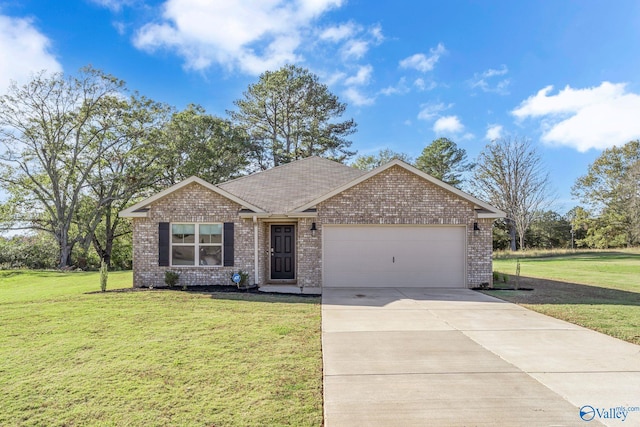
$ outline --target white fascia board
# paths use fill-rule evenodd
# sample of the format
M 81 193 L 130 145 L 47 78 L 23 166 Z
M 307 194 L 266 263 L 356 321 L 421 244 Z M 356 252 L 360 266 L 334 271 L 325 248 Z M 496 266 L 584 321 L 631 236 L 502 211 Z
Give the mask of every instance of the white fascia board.
M 312 218 L 317 217 L 317 212 L 299 212 L 277 213 L 260 213 L 244 212 L 239 213 L 240 218 L 252 218 L 254 217 L 262 219 L 280 219 L 280 220 L 292 218 Z
M 128 210 L 124 210 L 119 212 L 119 217 L 123 217 L 134 218 L 138 217 L 143 218 L 148 216 L 148 212 L 147 211 L 141 212 L 125 212 Z
M 255 217 L 260 219 L 269 218 L 273 215 L 269 213 L 260 212 L 262 213 L 250 212 L 239 212 L 238 216 L 243 219 L 251 219 Z
M 195 176 L 193 176 L 167 188 L 144 200 L 135 204 L 134 205 L 119 212 L 119 217 L 146 217 L 148 212 L 134 212 L 146 207 L 156 201 L 164 197 L 193 183 L 196 183 L 222 196 L 235 202 L 244 207 L 252 210 L 255 212 L 260 213 L 264 212 L 261 208 L 254 206 L 224 190 L 217 186 L 207 182 L 202 179 Z
M 489 218 L 497 219 L 506 217 L 506 213 L 502 212 L 503 211 L 499 211 L 495 213 L 478 213 L 477 216 L 479 219 Z

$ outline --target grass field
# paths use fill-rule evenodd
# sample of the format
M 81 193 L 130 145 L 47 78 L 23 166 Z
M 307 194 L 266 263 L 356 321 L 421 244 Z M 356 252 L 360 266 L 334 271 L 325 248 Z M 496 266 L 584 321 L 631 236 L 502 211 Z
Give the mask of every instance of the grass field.
M 520 286 L 533 288 L 533 291 L 487 291 L 490 295 L 521 304 L 526 307 L 542 313 L 590 328 L 633 343 L 640 344 L 640 250 L 623 250 L 625 251 L 571 252 L 550 256 L 540 253 L 530 256 L 519 254 L 518 257 L 494 259 L 494 271 L 509 275 L 509 285 L 513 285 L 515 281 L 516 260 L 520 261 Z M 498 287 L 505 285 L 499 282 L 494 285 Z
M 0 403 L 0 426 L 71 426 L 76 425 L 125 426 L 203 426 L 282 425 L 317 426 L 322 424 L 322 372 L 319 298 L 231 293 L 202 293 L 154 290 L 124 292 L 86 293 L 100 289 L 98 273 L 77 273 L 0 271 Z M 109 289 L 131 287 L 131 272 L 110 273 Z

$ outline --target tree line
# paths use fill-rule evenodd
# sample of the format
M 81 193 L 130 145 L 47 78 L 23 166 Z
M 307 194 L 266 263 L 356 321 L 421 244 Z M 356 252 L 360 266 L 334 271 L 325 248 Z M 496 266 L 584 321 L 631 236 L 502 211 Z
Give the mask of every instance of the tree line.
M 243 175 L 314 155 L 370 169 L 397 157 L 449 184 L 469 192 L 507 212 L 507 219 L 496 227 L 494 246 L 505 240 L 501 232 L 506 232 L 511 249 L 566 243 L 562 239 L 534 237 L 541 225 L 558 219 L 547 210 L 551 199 L 548 176 L 534 146 L 526 138 L 505 138 L 488 144 L 475 162 L 468 162 L 466 152 L 448 138 L 440 138 L 427 145 L 415 162 L 406 155 L 386 149 L 374 155 L 354 157 L 349 136 L 358 128 L 353 119 L 341 119 L 347 107 L 312 72 L 292 65 L 264 73 L 243 94 L 225 119 L 208 114 L 202 106 L 190 105 L 181 111 L 128 90 L 125 82 L 102 71 L 87 66 L 74 75 L 38 73 L 25 86 L 14 83 L 0 99 L 0 185 L 9 198 L 0 205 L 0 229 L 30 229 L 31 235 L 0 238 L 0 263 L 32 265 L 53 264 L 59 268 L 96 263 L 96 259 L 123 269 L 131 265 L 130 223 L 119 218 L 117 212 L 135 202 L 194 174 L 214 184 Z M 637 141 L 606 151 L 575 184 L 574 192 L 585 206 L 573 209 L 569 220 L 578 245 L 591 247 L 639 244 L 638 215 L 639 146 Z M 26 247 L 42 247 L 41 256 L 29 256 Z M 565 226 L 555 225 L 555 234 L 566 233 Z

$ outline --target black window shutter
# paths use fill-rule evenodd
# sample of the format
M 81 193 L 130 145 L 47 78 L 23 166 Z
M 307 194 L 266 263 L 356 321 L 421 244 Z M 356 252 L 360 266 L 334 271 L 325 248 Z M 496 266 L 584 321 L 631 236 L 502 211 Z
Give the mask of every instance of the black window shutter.
M 158 266 L 169 266 L 170 264 L 169 260 L 170 256 L 170 223 L 166 222 L 162 222 L 158 224 Z
M 224 244 L 223 253 L 223 266 L 234 266 L 234 223 L 230 222 L 231 223 L 224 223 L 223 228 L 223 246 Z

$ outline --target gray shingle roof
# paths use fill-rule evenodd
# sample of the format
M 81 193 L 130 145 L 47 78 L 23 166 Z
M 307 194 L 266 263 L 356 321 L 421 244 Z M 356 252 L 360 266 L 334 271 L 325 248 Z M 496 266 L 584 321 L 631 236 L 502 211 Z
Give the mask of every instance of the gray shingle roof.
M 242 199 L 271 213 L 286 213 L 331 191 L 354 180 L 367 172 L 319 157 L 310 157 L 220 184 L 218 187 Z

